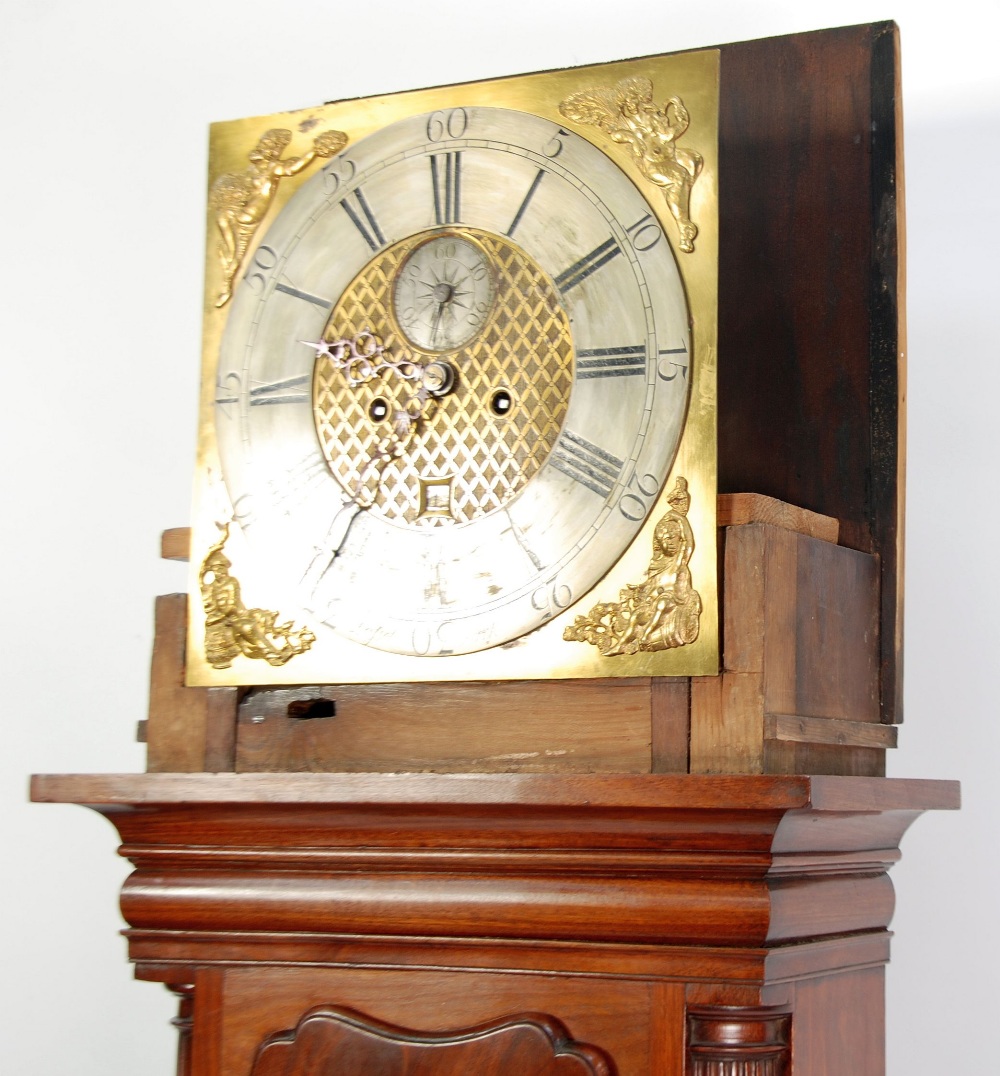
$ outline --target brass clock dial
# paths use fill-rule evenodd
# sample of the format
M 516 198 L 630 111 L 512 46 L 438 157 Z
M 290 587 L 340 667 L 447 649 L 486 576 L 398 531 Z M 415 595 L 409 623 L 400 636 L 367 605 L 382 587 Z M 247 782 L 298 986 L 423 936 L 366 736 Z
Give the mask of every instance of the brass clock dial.
M 256 238 L 224 312 L 209 423 L 235 544 L 251 577 L 308 628 L 309 651 L 284 662 L 304 679 L 328 637 L 337 653 L 400 656 L 403 680 L 417 659 L 440 670 L 412 673 L 413 679 L 467 677 L 468 671 L 449 672 L 461 655 L 516 650 L 550 622 L 593 605 L 595 587 L 661 511 L 689 411 L 693 343 L 687 294 L 669 233 L 671 219 L 605 150 L 555 116 L 477 100 L 395 117 L 322 159 Z M 325 679 L 352 679 L 351 670 L 336 669 Z M 268 682 L 255 669 L 248 682 Z

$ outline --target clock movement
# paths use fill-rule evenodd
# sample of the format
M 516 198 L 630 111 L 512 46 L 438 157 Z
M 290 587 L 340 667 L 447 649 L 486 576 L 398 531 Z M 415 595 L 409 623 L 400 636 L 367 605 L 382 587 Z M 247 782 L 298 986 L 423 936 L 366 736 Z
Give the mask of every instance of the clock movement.
M 204 384 L 192 559 L 188 679 L 202 685 L 704 675 L 718 669 L 715 533 L 715 393 L 718 53 L 709 51 L 350 101 L 213 127 L 206 274 Z

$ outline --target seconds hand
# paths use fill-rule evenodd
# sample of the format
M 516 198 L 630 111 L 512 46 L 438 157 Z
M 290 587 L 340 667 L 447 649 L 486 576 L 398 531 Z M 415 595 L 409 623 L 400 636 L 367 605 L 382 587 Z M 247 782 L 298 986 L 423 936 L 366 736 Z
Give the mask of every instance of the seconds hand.
M 432 324 L 430 339 L 431 348 L 435 345 L 442 318 L 446 305 L 451 302 L 454 295 L 454 289 L 452 285 L 446 282 L 440 282 L 432 288 L 432 294 L 438 305 Z

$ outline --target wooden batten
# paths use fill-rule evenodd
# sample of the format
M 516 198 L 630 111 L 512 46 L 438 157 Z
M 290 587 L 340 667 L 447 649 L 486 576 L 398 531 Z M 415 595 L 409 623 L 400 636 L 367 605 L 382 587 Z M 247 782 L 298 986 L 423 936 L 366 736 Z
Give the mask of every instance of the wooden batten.
M 839 540 L 840 522 L 835 518 L 810 511 L 764 495 L 748 493 L 720 494 L 717 499 L 717 523 L 720 528 L 757 523 L 765 524 L 793 531 L 836 544 Z M 165 532 L 164 538 L 173 532 Z
M 148 718 L 141 729 L 139 738 L 147 744 L 147 772 L 228 772 L 234 769 L 237 688 L 196 688 L 186 686 L 184 680 L 186 629 L 186 596 L 181 594 L 161 595 L 156 599 L 154 645 L 151 667 Z
M 651 683 L 647 678 L 621 681 L 512 682 L 501 685 L 482 683 L 315 686 L 292 689 L 259 689 L 248 694 L 239 708 L 236 769 L 247 772 L 282 770 L 297 771 L 391 772 L 396 771 L 543 773 L 552 772 L 650 773 Z M 328 717 L 300 718 L 288 716 L 291 703 L 332 702 L 336 713 Z

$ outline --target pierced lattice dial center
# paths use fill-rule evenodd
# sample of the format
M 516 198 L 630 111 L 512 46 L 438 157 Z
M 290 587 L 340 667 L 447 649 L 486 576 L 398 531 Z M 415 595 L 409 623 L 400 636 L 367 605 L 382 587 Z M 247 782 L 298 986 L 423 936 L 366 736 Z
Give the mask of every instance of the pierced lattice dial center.
M 421 421 L 400 455 L 375 473 L 369 463 L 391 431 L 392 415 L 413 406 L 421 384 L 388 369 L 363 384 L 351 386 L 343 373 L 326 357 L 317 358 L 313 382 L 314 415 L 320 443 L 331 470 L 349 495 L 354 495 L 362 481 L 372 502 L 369 510 L 397 523 L 424 525 L 471 521 L 503 507 L 525 487 L 547 459 L 563 426 L 573 381 L 573 348 L 568 319 L 551 279 L 523 250 L 502 237 L 473 229 L 416 235 L 390 247 L 370 261 L 341 296 L 323 334 L 328 341 L 351 338 L 369 328 L 384 344 L 387 358 L 412 361 L 426 368 L 442 359 L 441 318 L 420 323 L 409 317 L 408 291 L 402 285 L 409 267 L 416 265 L 436 305 L 450 307 L 470 280 L 426 278 L 426 265 L 433 261 L 437 243 L 442 255 L 458 251 L 487 307 L 473 333 L 447 349 L 447 364 L 456 375 L 448 393 L 425 404 Z

